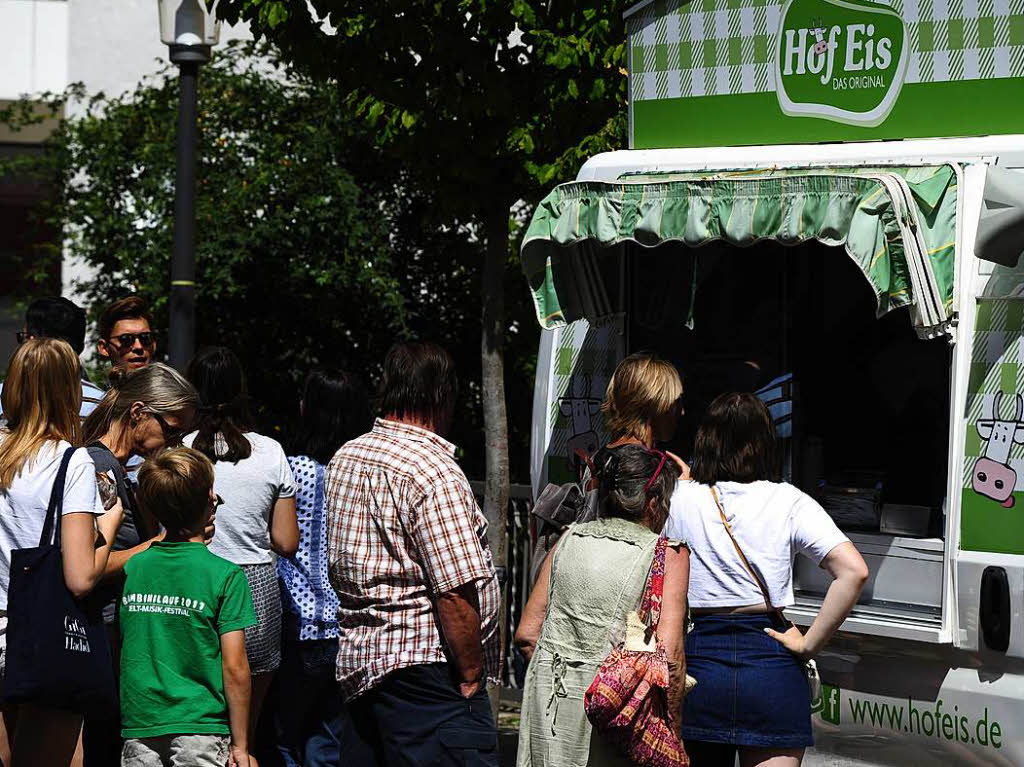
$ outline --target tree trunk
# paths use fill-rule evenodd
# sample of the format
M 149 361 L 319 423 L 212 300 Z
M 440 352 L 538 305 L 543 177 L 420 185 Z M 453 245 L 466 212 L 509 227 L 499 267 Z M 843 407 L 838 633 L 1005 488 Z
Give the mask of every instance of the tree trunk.
M 509 236 L 509 206 L 496 205 L 486 216 L 484 223 L 487 242 L 481 281 L 482 327 L 481 355 L 482 365 L 482 403 L 484 418 L 486 474 L 485 484 L 484 513 L 488 523 L 488 538 L 494 562 L 501 578 L 502 607 L 500 619 L 501 647 L 505 648 L 507 633 L 507 591 L 506 578 L 509 487 L 508 431 L 504 382 L 504 354 L 505 308 L 503 279 L 507 261 Z M 497 722 L 497 690 L 491 693 L 492 708 Z

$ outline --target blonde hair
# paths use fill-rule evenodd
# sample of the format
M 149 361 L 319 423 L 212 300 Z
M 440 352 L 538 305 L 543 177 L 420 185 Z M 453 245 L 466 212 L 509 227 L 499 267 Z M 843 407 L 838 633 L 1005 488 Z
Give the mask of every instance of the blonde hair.
M 155 517 L 169 532 L 178 533 L 195 530 L 204 519 L 209 506 L 209 493 L 214 481 L 214 468 L 212 463 L 204 454 L 190 448 L 181 447 L 167 450 L 148 460 L 140 467 L 138 475 L 139 484 L 138 493 L 139 504 Z
M 0 399 L 10 433 L 0 443 L 0 488 L 8 489 L 27 462 L 33 460 L 46 442 L 63 440 L 75 445 L 80 443 L 81 362 L 68 342 L 52 338 L 36 338 L 29 340 L 17 348 L 12 356 Z
M 607 388 L 605 399 L 601 406 L 611 441 L 629 437 L 641 440 L 645 439 L 648 425 L 657 418 L 668 415 L 676 406 L 683 391 L 682 382 L 674 365 L 652 353 L 639 352 L 626 357 L 617 365 Z
M 147 412 L 162 414 L 174 414 L 199 407 L 199 398 L 193 386 L 180 374 L 172 368 L 161 363 L 153 363 L 137 370 L 114 368 L 110 374 L 111 387 L 84 423 L 84 442 L 88 444 L 103 438 L 116 422 L 125 422 L 129 417 L 131 406 L 134 402 L 143 402 Z

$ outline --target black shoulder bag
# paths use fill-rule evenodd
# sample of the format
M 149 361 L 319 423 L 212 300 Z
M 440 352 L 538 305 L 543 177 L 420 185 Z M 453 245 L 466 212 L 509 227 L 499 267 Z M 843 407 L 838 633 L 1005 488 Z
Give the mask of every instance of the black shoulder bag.
M 111 714 L 117 710 L 117 694 L 110 650 L 102 618 L 102 605 L 92 600 L 76 600 L 65 585 L 61 547 L 61 533 L 64 490 L 68 466 L 76 448 L 69 448 L 64 453 L 55 479 L 39 544 L 34 548 L 12 550 L 8 602 L 7 656 L 3 698 L 9 703 L 28 703 L 93 715 Z

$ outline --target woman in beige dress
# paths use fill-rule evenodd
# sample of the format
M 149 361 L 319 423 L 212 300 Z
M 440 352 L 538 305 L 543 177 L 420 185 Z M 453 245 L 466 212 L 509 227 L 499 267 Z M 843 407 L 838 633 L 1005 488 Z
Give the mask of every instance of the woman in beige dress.
M 584 711 L 584 694 L 606 656 L 623 638 L 627 615 L 638 609 L 679 470 L 678 465 L 664 454 L 634 443 L 599 451 L 596 465 L 600 482 L 598 519 L 572 525 L 548 556 L 526 606 L 514 640 L 530 661 L 523 696 L 518 756 L 518 767 L 580 767 L 629 763 L 593 730 Z M 657 633 L 672 661 L 669 712 L 679 712 L 684 671 L 683 640 L 690 553 L 681 542 L 670 540 L 666 553 L 662 611 Z

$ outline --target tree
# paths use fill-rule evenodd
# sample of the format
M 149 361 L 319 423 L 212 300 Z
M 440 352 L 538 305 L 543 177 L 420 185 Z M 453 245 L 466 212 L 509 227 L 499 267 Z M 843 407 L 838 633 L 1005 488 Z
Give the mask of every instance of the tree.
M 479 272 L 476 246 L 464 225 L 437 216 L 433 190 L 416 187 L 397 161 L 382 155 L 351 119 L 336 86 L 292 72 L 269 47 L 235 44 L 220 48 L 200 76 L 200 142 L 197 191 L 197 312 L 199 345 L 224 344 L 236 349 L 246 366 L 261 428 L 284 436 L 296 408 L 300 378 L 315 365 L 344 366 L 356 370 L 371 384 L 385 349 L 397 338 L 428 335 L 453 349 L 470 406 L 461 409 L 454 438 L 467 447 L 461 458 L 469 476 L 483 475 L 479 382 L 475 354 L 465 348 L 467 339 L 480 337 L 472 284 Z M 0 177 L 31 179 L 54 192 L 39 211 L 40 245 L 20 268 L 48 281 L 62 254 L 55 232 L 64 232 L 67 255 L 90 266 L 96 274 L 82 285 L 94 318 L 101 308 L 122 293 L 135 290 L 149 299 L 160 323 L 166 318 L 173 219 L 177 71 L 172 66 L 118 98 L 92 97 L 84 117 L 63 120 L 40 152 L 0 160 Z M 88 99 L 80 85 L 65 93 L 0 109 L 0 121 L 15 129 L 60 113 L 66 99 Z M 528 435 L 517 444 L 525 456 Z M 529 317 L 524 303 L 517 316 Z
M 378 4 L 347 0 L 308 0 L 307 4 L 272 0 L 221 0 L 217 12 L 229 20 L 249 20 L 255 33 L 275 41 L 285 56 L 311 75 L 336 82 L 346 104 L 376 129 L 379 144 L 400 157 L 420 185 L 437 190 L 436 202 L 483 234 L 486 245 L 480 284 L 482 385 L 487 462 L 485 513 L 491 525 L 491 543 L 498 565 L 504 565 L 509 474 L 503 343 L 506 331 L 505 297 L 502 282 L 510 252 L 510 207 L 518 201 L 536 202 L 545 186 L 571 178 L 583 156 L 623 144 L 625 91 L 623 3 L 555 0 L 408 0 Z

